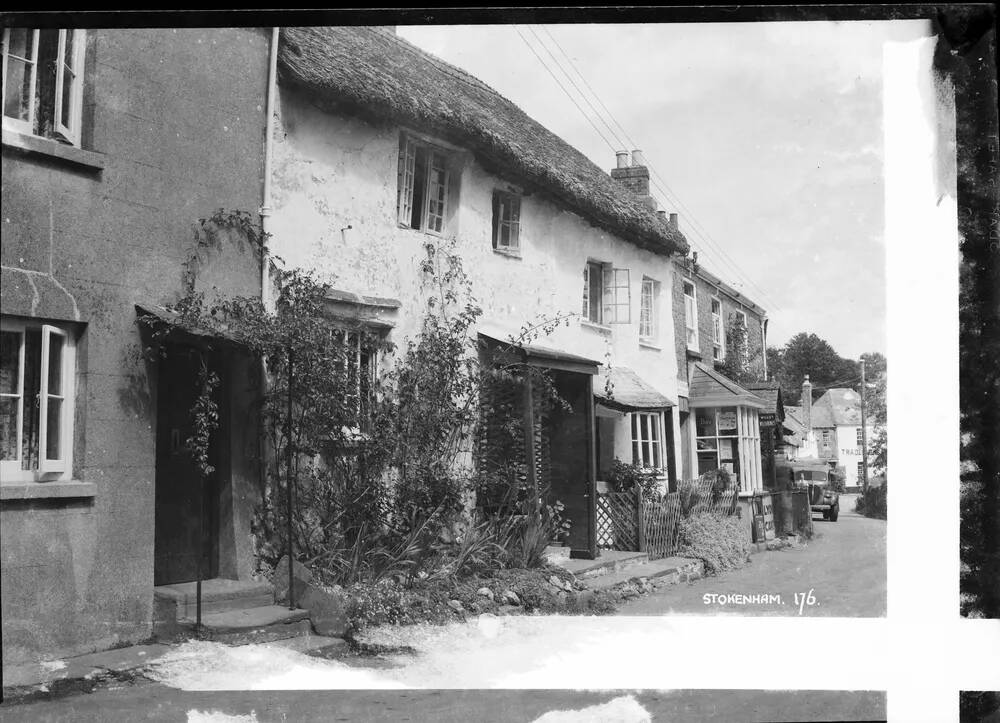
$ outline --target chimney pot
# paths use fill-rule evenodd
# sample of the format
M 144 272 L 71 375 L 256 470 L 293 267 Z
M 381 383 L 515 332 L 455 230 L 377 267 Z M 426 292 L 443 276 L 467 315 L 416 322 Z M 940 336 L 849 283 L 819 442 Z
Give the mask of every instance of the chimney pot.
M 619 169 L 623 168 L 627 168 L 629 165 L 629 156 L 628 151 L 616 151 L 616 164 Z
M 672 229 L 678 230 L 678 213 L 669 213 L 669 224 Z
M 640 149 L 636 149 L 632 151 L 632 167 L 641 166 L 646 166 L 643 153 Z
M 664 222 L 668 222 L 667 219 L 667 212 L 664 210 L 657 210 L 656 212 L 658 217 Z

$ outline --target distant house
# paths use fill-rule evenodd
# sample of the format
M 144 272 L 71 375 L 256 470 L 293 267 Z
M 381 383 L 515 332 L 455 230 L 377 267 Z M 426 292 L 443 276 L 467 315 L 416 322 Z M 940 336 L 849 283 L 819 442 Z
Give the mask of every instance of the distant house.
M 419 268 L 429 245 L 452 239 L 483 313 L 476 331 L 482 346 L 500 348 L 541 315 L 568 317 L 550 336 L 514 346 L 521 362 L 546 369 L 571 408 L 535 423 L 541 444 L 524 452 L 538 462 L 527 467 L 567 507 L 573 555 L 596 556 L 595 519 L 596 481 L 616 457 L 658 471 L 666 487 L 679 473 L 674 411 L 678 396 L 672 307 L 674 255 L 688 250 L 682 234 L 583 155 L 476 78 L 397 37 L 391 27 L 284 28 L 279 61 L 280 106 L 275 133 L 271 248 L 291 267 L 307 268 L 332 278 L 344 298 L 389 297 L 397 302 L 380 314 L 382 332 L 397 344 L 418 334 L 424 309 Z

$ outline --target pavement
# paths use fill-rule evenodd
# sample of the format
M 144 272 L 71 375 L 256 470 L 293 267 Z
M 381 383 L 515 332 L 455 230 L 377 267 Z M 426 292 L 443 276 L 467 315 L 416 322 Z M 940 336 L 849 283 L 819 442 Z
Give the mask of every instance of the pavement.
M 226 691 L 216 692 L 186 692 L 155 684 L 142 687 L 109 689 L 56 702 L 39 702 L 14 707 L 0 706 L 0 718 L 4 721 L 223 721 L 249 723 L 272 721 L 437 721 L 441 723 L 492 722 L 558 723 L 602 720 L 635 723 L 646 721 L 745 722 L 822 720 L 826 721 L 885 720 L 886 694 L 873 691 L 686 690 L 671 691 L 477 690 Z
M 667 587 L 620 605 L 617 614 L 625 616 L 683 614 L 718 614 L 756 616 L 884 617 L 886 612 L 887 568 L 886 543 L 886 522 L 861 516 L 854 512 L 854 495 L 842 495 L 839 520 L 831 523 L 814 514 L 814 538 L 789 548 L 752 556 L 750 566 L 691 583 Z

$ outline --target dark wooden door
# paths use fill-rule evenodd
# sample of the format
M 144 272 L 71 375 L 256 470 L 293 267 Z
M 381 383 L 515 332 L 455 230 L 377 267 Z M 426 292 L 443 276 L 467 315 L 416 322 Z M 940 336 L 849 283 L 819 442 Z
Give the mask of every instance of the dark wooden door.
M 588 405 L 591 387 L 589 375 L 571 372 L 553 371 L 552 376 L 556 391 L 572 407 L 569 411 L 557 407 L 546 422 L 550 440 L 551 497 L 562 502 L 565 508 L 563 515 L 571 521 L 568 541 L 573 556 L 593 558 L 596 554 L 596 532 L 594 528 L 593 508 L 594 450 L 593 430 L 594 418 L 588 412 L 592 405 Z
M 191 581 L 199 578 L 199 560 L 202 578 L 216 577 L 218 569 L 218 496 L 215 475 L 202 479 L 185 443 L 193 431 L 192 407 L 198 395 L 199 372 L 202 356 L 198 350 L 173 344 L 168 350 L 167 357 L 160 362 L 158 398 L 155 485 L 155 514 L 154 585 L 161 585 Z M 213 447 L 209 457 L 217 457 Z

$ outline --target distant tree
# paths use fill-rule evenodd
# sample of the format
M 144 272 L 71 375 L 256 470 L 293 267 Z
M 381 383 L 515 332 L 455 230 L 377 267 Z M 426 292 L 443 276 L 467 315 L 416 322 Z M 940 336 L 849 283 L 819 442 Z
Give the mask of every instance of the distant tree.
M 885 374 L 887 370 L 887 361 L 885 356 L 878 352 L 867 352 L 862 354 L 860 358 L 865 361 L 866 371 L 866 379 L 873 380 L 879 376 Z
M 859 366 L 857 362 L 840 357 L 829 343 L 814 333 L 801 332 L 790 339 L 783 349 L 775 355 L 780 360 L 775 375 L 782 392 L 783 399 L 786 404 L 797 405 L 801 403 L 801 385 L 807 374 L 815 388 L 839 386 L 857 389 L 859 378 Z
M 866 369 L 866 388 L 865 401 L 866 423 L 873 427 L 872 435 L 868 438 L 870 468 L 882 473 L 887 473 L 887 432 L 886 389 L 887 376 L 884 370 L 871 382 Z

